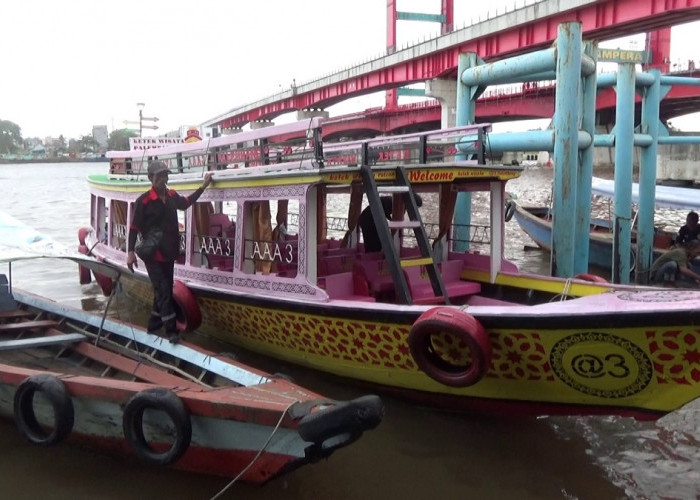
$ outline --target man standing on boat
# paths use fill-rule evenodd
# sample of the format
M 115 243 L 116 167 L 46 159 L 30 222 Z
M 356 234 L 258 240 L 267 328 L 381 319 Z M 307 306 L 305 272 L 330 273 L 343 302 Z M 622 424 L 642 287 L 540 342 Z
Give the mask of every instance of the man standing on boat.
M 127 266 L 133 273 L 133 266 L 137 264 L 134 250 L 138 232 L 144 237 L 154 229 L 162 229 L 162 238 L 152 258 L 144 260 L 154 293 L 153 305 L 147 328 L 149 333 L 157 333 L 164 327 L 165 335 L 173 343 L 179 342 L 179 334 L 176 328 L 176 317 L 173 299 L 174 263 L 180 254 L 180 240 L 177 211 L 187 209 L 198 199 L 211 182 L 212 173 L 205 174 L 203 184 L 188 197 L 183 197 L 174 190 L 170 190 L 167 185 L 169 170 L 164 161 L 156 160 L 149 164 L 147 172 L 152 185 L 151 189 L 136 200 L 134 214 L 130 228 L 127 258 Z
M 696 287 L 700 286 L 700 276 L 692 270 L 690 263 L 694 258 L 700 256 L 700 240 L 693 240 L 679 247 L 670 249 L 656 259 L 652 265 L 650 272 L 651 282 L 658 285 L 683 288 L 684 287 Z
M 381 243 L 371 210 L 368 205 L 359 216 L 358 224 L 362 232 L 364 247 L 364 251 L 367 253 L 382 251 Z M 393 204 L 392 196 L 382 196 L 380 199 L 384 212 L 385 217 L 389 220 L 392 218 Z M 422 206 L 422 199 L 419 194 L 414 194 L 418 208 Z

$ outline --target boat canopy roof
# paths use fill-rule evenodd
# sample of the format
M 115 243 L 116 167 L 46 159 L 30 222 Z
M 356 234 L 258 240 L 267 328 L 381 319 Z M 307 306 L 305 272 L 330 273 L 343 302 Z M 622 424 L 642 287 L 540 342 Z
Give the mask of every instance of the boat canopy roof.
M 692 188 L 687 188 L 658 185 L 655 188 L 655 203 L 656 207 L 676 209 L 700 210 L 700 190 Z M 592 194 L 603 196 L 609 198 L 614 198 L 614 181 L 595 177 L 592 178 Z M 633 183 L 632 188 L 632 199 L 634 203 L 639 203 L 639 183 Z

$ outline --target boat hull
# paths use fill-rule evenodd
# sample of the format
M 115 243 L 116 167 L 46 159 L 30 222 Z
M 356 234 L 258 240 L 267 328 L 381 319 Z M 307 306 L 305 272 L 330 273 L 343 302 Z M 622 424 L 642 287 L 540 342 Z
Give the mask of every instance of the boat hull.
M 45 446 L 66 440 L 140 460 L 151 466 L 165 465 L 196 473 L 233 477 L 245 482 L 261 484 L 301 466 L 329 456 L 337 449 L 351 443 L 381 421 L 381 403 L 376 396 L 365 396 L 349 402 L 333 401 L 298 386 L 286 379 L 267 374 L 184 342 L 172 344 L 133 325 L 85 313 L 19 290 L 13 290 L 13 299 L 8 299 L 6 286 L 0 293 L 0 333 L 7 337 L 16 331 L 20 338 L 0 341 L 0 416 L 15 420 L 21 433 L 30 441 Z M 41 327 L 53 328 L 44 334 L 32 331 Z M 63 340 L 70 335 L 83 339 Z M 178 360 L 171 367 L 167 358 Z M 52 341 L 54 334 L 62 340 Z M 181 452 L 171 453 L 176 446 Z
M 521 229 L 542 249 L 551 252 L 552 232 L 552 223 L 548 208 L 540 207 L 524 207 L 516 205 L 514 217 Z M 589 264 L 597 269 L 608 270 L 612 269 L 613 255 L 613 239 L 610 230 L 600 231 L 594 227 L 589 235 Z M 630 256 L 630 269 L 635 270 L 636 257 L 633 250 Z M 654 259 L 664 251 L 660 249 L 654 249 Z
M 473 307 L 467 309 L 486 330 L 493 354 L 483 378 L 476 384 L 466 387 L 450 387 L 432 378 L 419 368 L 409 348 L 411 330 L 427 307 L 389 305 L 382 309 L 355 302 L 341 306 L 328 303 L 299 303 L 277 298 L 203 289 L 190 282 L 204 319 L 199 332 L 253 351 L 311 368 L 374 385 L 416 401 L 448 409 L 530 414 L 616 414 L 647 418 L 656 418 L 700 396 L 700 380 L 697 362 L 684 358 L 687 349 L 700 344 L 700 333 L 693 325 L 700 322 L 700 312 L 690 318 L 683 307 L 666 311 L 665 307 L 686 299 L 672 291 L 622 292 L 599 294 L 574 301 L 539 306 Z M 150 286 L 148 281 L 129 279 L 125 288 L 145 304 L 150 304 Z M 700 300 L 700 293 L 691 293 L 691 300 Z

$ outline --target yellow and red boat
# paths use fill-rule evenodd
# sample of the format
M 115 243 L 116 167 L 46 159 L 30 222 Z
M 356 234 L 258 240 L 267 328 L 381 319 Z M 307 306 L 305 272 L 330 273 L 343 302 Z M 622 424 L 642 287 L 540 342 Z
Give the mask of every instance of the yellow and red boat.
M 126 243 L 135 199 L 151 185 L 145 175 L 148 162 L 156 157 L 171 166 L 170 187 L 185 195 L 197 189 L 205 172 L 214 172 L 214 183 L 181 218 L 181 256 L 175 267 L 176 291 L 182 326 L 264 354 L 365 383 L 438 407 L 532 414 L 620 414 L 652 419 L 676 409 L 700 396 L 700 291 L 599 283 L 523 273 L 504 256 L 505 183 L 519 176 L 522 168 L 459 159 L 456 145 L 466 136 L 482 138 L 489 130 L 488 124 L 361 141 L 322 144 L 320 119 L 307 121 L 148 150 L 110 152 L 110 171 L 88 177 L 91 196 L 91 227 L 80 229 L 81 250 L 126 270 Z M 368 205 L 382 244 L 382 253 L 365 252 L 358 225 L 360 211 Z M 142 264 L 134 274 L 124 273 L 126 291 L 150 305 L 149 282 Z M 459 192 L 471 195 L 472 219 L 468 225 L 453 226 Z M 393 220 L 385 219 L 381 196 L 392 196 Z M 415 195 L 424 201 L 419 210 Z M 437 223 L 423 223 L 423 216 Z

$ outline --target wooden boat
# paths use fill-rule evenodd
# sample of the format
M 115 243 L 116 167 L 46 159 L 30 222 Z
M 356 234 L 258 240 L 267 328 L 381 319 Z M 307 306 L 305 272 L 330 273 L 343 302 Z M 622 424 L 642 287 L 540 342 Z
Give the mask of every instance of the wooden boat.
M 333 401 L 299 387 L 282 376 L 270 375 L 186 342 L 174 345 L 136 326 L 81 311 L 9 286 L 5 275 L 0 275 L 0 415 L 13 418 L 20 432 L 31 442 L 44 447 L 63 441 L 136 457 L 150 466 L 169 466 L 193 472 L 231 477 L 249 483 L 262 483 L 329 455 L 359 438 L 363 432 L 376 426 L 382 418 L 382 404 L 377 396 L 364 396 L 351 401 Z M 102 265 L 100 272 L 109 277 L 110 270 Z
M 110 171 L 88 178 L 91 195 L 91 227 L 79 230 L 80 249 L 125 270 L 126 244 L 135 199 L 151 187 L 145 175 L 148 162 L 155 157 L 171 165 L 170 186 L 186 196 L 198 187 L 205 171 L 214 171 L 214 182 L 182 217 L 181 256 L 175 267 L 181 327 L 311 368 L 381 387 L 385 391 L 442 408 L 528 414 L 619 414 L 654 419 L 700 396 L 699 359 L 692 354 L 700 343 L 700 291 L 659 289 L 598 283 L 523 273 L 503 256 L 505 183 L 521 174 L 521 166 L 489 165 L 455 156 L 461 145 L 483 139 L 488 124 L 352 142 L 322 144 L 320 119 L 311 120 L 145 151 L 109 151 Z M 384 251 L 366 254 L 356 224 L 366 196 Z M 151 300 L 149 283 L 142 263 L 134 274 L 122 275 L 125 292 L 148 305 Z M 385 217 L 380 195 L 393 196 L 394 217 L 388 222 Z M 428 234 L 422 215 L 430 212 L 439 234 Z M 333 217 L 345 217 L 350 226 L 336 232 Z M 451 225 L 454 215 L 463 216 L 471 210 L 472 220 Z M 471 196 L 475 201 L 468 206 L 457 193 Z M 419 211 L 414 194 L 420 194 L 424 203 Z
M 547 252 L 551 252 L 552 232 L 552 217 L 550 207 L 540 206 L 522 206 L 510 199 L 507 203 L 506 213 L 511 211 L 515 220 L 520 227 L 538 246 Z M 613 262 L 613 235 L 611 226 L 608 220 L 596 218 L 590 220 L 589 249 L 589 263 L 599 269 L 604 270 L 610 270 Z M 671 246 L 673 240 L 671 234 L 659 231 L 654 240 L 654 258 L 658 257 Z M 633 249 L 630 255 L 630 270 L 634 271 L 636 264 L 636 255 Z M 633 244 L 635 240 L 633 232 Z

